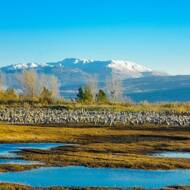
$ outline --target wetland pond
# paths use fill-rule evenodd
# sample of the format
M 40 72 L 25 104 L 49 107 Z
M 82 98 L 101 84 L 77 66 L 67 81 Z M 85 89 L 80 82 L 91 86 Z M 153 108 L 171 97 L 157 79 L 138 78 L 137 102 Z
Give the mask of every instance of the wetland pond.
M 64 144 L 60 143 L 13 143 L 9 144 L 0 144 L 0 164 L 24 164 L 22 165 L 29 164 L 39 164 L 39 162 L 38 162 L 23 160 L 15 153 L 21 151 L 23 149 L 39 149 L 44 150 L 57 147 L 60 146 L 64 146 Z
M 29 185 L 35 187 L 48 187 L 53 186 L 76 187 L 113 187 L 128 188 L 132 187 L 153 188 L 162 188 L 167 186 L 178 185 L 190 185 L 190 170 L 151 170 L 129 169 L 119 168 L 115 169 L 111 168 L 91 168 L 80 166 L 70 166 L 66 167 L 43 167 L 36 169 L 26 171 L 18 172 L 12 172 L 0 173 L 0 182 L 17 183 Z M 15 152 L 19 151 L 23 149 L 47 149 L 66 145 L 59 143 L 27 143 L 23 144 L 0 144 L 0 164 L 10 163 L 10 161 L 21 164 L 34 164 L 29 161 L 25 161 L 18 157 Z
M 161 152 L 153 154 L 151 155 L 157 157 L 161 157 L 176 158 L 190 158 L 190 152 L 181 152 L 171 151 L 167 151 L 165 152 Z
M 149 170 L 127 169 L 122 169 L 100 168 L 91 168 L 76 166 L 72 166 L 68 167 L 59 167 L 41 168 L 28 171 L 16 172 L 0 173 L 0 181 L 3 182 L 20 183 L 30 185 L 34 187 L 41 187 L 60 186 L 71 187 L 69 186 L 88 187 L 119 187 L 124 188 L 131 187 L 154 188 L 160 188 L 173 185 L 190 185 L 190 170 Z

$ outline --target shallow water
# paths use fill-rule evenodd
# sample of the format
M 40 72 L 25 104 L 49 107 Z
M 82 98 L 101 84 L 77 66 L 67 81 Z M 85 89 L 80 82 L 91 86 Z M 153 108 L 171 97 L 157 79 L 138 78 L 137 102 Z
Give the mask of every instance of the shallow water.
M 190 170 L 149 170 L 127 169 L 98 168 L 91 168 L 75 166 L 68 167 L 47 167 L 31 170 L 30 171 L 14 172 L 0 173 L 0 182 L 20 183 L 36 187 L 63 186 L 70 187 L 68 186 L 93 187 L 117 187 L 126 188 L 131 187 L 154 188 L 160 188 L 173 185 L 190 185 Z M 26 143 L 18 144 L 0 144 L 0 157 L 5 157 L 0 159 L 0 164 L 39 164 L 36 162 L 30 161 L 26 161 L 18 158 L 18 156 L 13 152 L 23 149 L 47 149 L 60 146 L 64 146 L 66 144 L 56 143 Z M 163 152 L 152 155 L 154 156 L 177 157 L 190 158 L 190 153 L 174 152 Z
M 12 144 L 0 144 L 0 157 L 14 157 L 18 156 L 13 152 L 18 151 L 20 151 L 22 149 L 43 149 L 43 150 L 52 148 L 60 146 L 61 146 L 65 145 L 61 143 L 16 143 Z
M 16 172 L 0 173 L 0 182 L 4 182 L 19 183 L 30 185 L 34 187 L 60 186 L 74 186 L 87 187 L 91 186 L 98 187 L 120 187 L 124 188 L 131 187 L 156 188 L 160 188 L 172 185 L 190 185 L 190 170 L 148 170 L 126 169 L 122 169 L 100 168 L 89 168 L 83 167 L 72 166 L 68 167 L 61 167 L 63 168 L 56 167 L 35 169 L 33 170 L 21 172 Z
M 158 153 L 152 154 L 152 156 L 161 157 L 176 158 L 190 158 L 190 152 L 162 152 Z
M 22 160 L 22 157 L 20 157 L 14 152 L 17 152 L 23 149 L 39 149 L 43 150 L 52 148 L 60 146 L 62 146 L 65 144 L 57 143 L 18 143 L 14 144 L 0 144 L 0 164 L 12 164 L 29 165 L 37 164 L 41 164 L 43 163 L 32 161 Z
M 13 164 L 26 165 L 41 164 L 40 162 L 35 161 L 31 161 L 19 159 L 13 159 L 15 158 L 11 159 L 0 159 L 0 164 Z

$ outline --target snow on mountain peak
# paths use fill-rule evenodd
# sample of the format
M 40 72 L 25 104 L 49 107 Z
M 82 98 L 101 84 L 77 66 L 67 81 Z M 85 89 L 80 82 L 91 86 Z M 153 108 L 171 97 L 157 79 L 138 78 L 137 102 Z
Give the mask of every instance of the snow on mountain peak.
M 65 68 L 65 70 L 72 72 L 77 70 L 83 73 L 94 74 L 99 74 L 103 76 L 108 75 L 111 73 L 115 73 L 119 75 L 122 79 L 131 78 L 135 78 L 151 76 L 164 76 L 168 74 L 162 72 L 154 71 L 151 69 L 131 61 L 125 60 L 98 60 L 84 59 L 70 58 L 66 58 L 61 61 L 55 62 L 50 62 L 42 65 L 40 64 L 35 63 L 17 64 L 13 65 L 5 66 L 1 68 L 0 69 L 3 72 L 12 72 L 21 71 L 27 69 L 35 69 L 36 71 L 53 73 L 57 71 L 60 67 L 62 72 Z
M 18 63 L 20 64 L 16 64 L 12 66 L 12 68 L 17 70 L 20 69 L 28 69 L 35 68 L 39 66 L 39 64 L 33 63 L 28 63 L 24 64 Z
M 76 64 L 81 63 L 79 64 L 83 63 L 81 64 L 87 64 L 93 62 L 93 60 L 89 59 L 75 59 L 74 63 Z
M 128 74 L 128 72 L 135 73 L 139 73 L 152 72 L 152 69 L 146 67 L 138 64 L 134 62 L 125 60 L 126 61 L 122 60 L 112 60 L 110 64 L 109 63 L 108 67 L 119 72 L 123 72 L 123 73 L 127 72 Z

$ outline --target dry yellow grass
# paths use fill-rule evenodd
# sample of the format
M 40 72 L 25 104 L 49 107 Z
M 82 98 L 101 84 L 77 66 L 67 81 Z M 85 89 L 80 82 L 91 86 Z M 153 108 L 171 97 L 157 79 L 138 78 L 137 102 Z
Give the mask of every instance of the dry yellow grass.
M 190 112 L 190 103 L 186 102 L 187 103 L 141 103 L 137 104 L 131 103 L 117 103 L 99 104 L 86 104 L 71 102 L 64 102 L 64 103 L 60 105 L 64 106 L 69 109 L 80 109 L 80 108 L 96 110 L 106 109 L 114 111 L 127 111 L 131 112 L 148 111 L 160 112 L 167 111 L 171 111 L 179 113 L 188 112 Z
M 34 102 L 29 103 L 22 101 L 15 102 L 13 101 L 12 103 L 8 103 L 6 104 L 0 103 L 0 109 L 4 109 L 6 107 L 27 107 L 25 108 L 32 107 L 37 107 L 37 108 L 41 107 L 54 108 L 59 107 L 63 107 L 67 109 L 82 109 L 80 108 L 91 110 L 103 110 L 120 111 L 139 112 L 144 111 L 164 112 L 163 111 L 182 113 L 185 112 L 190 112 L 190 102 L 182 103 L 173 102 L 171 103 L 149 103 L 147 102 L 135 104 L 136 103 L 110 103 L 102 104 L 92 103 L 87 104 L 76 102 L 65 101 L 61 101 L 55 104 L 44 105 L 37 101 L 32 101 Z
M 22 153 L 25 159 L 30 159 L 44 162 L 48 165 L 57 165 L 61 166 L 66 165 L 82 165 L 94 167 L 123 167 L 132 168 L 157 169 L 190 168 L 190 164 L 189 159 L 165 158 L 157 158 L 146 155 L 156 151 L 166 150 L 183 151 L 190 151 L 190 131 L 186 129 L 152 128 L 135 129 L 125 128 L 99 128 L 69 127 L 45 127 L 23 126 L 1 125 L 0 128 L 0 142 L 55 142 L 74 143 L 79 145 L 71 147 L 61 147 L 53 149 L 49 151 L 41 150 L 35 150 L 25 151 Z

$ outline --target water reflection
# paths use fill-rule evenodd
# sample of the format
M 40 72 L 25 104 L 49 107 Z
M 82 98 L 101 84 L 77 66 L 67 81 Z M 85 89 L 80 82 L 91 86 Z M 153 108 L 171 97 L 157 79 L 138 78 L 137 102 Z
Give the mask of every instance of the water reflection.
M 124 188 L 131 187 L 154 188 L 160 188 L 173 185 L 190 185 L 190 170 L 155 170 L 122 169 L 100 168 L 94 168 L 80 167 L 75 166 L 71 167 L 66 167 L 58 168 L 60 167 L 42 168 L 36 169 L 28 171 L 20 172 L 16 172 L 0 173 L 0 181 L 3 182 L 22 183 L 36 187 L 60 186 L 71 187 L 69 186 L 92 187 L 119 187 Z

